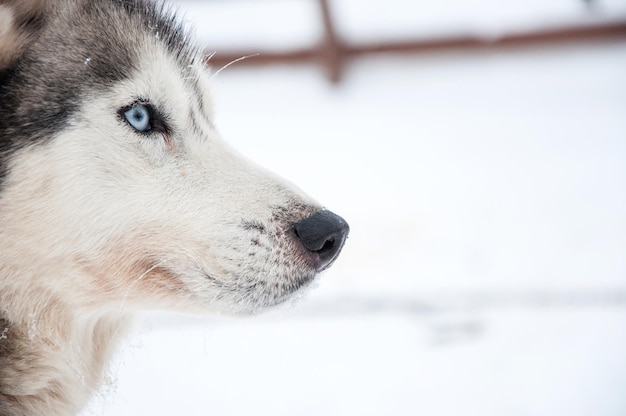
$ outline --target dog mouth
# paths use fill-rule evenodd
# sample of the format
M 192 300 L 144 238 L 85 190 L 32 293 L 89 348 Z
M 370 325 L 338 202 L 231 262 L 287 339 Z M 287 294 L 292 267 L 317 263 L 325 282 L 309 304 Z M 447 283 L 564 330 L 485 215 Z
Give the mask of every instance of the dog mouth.
M 282 218 L 278 221 L 241 221 L 237 227 L 238 239 L 225 239 L 215 242 L 205 254 L 209 256 L 206 262 L 196 263 L 194 269 L 190 270 L 193 275 L 202 277 L 201 287 L 197 285 L 197 276 L 191 283 L 192 290 L 208 304 L 217 304 L 223 309 L 239 313 L 250 313 L 286 302 L 301 293 L 314 281 L 319 273 L 329 268 L 337 258 L 342 249 L 348 235 L 349 229 L 348 225 L 342 218 L 327 210 L 319 210 L 307 214 L 305 218 L 292 221 Z
M 252 314 L 262 309 L 273 307 L 286 302 L 295 297 L 313 283 L 317 275 L 314 270 L 294 275 L 279 276 L 274 273 L 260 272 L 255 278 L 246 274 L 233 277 L 227 281 L 205 273 L 204 278 L 217 290 L 217 294 L 213 297 L 212 301 L 229 305 L 229 309 L 237 313 Z

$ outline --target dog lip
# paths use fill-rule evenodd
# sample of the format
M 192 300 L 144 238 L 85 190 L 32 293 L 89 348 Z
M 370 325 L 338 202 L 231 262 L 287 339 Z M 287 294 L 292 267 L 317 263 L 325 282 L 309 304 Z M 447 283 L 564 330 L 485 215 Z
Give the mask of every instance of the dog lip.
M 245 286 L 245 290 L 235 282 L 230 283 L 222 281 L 218 279 L 206 272 L 202 273 L 203 277 L 218 289 L 224 291 L 223 296 L 212 297 L 213 301 L 220 303 L 230 299 L 229 304 L 224 311 L 236 315 L 250 315 L 288 303 L 290 300 L 297 299 L 299 294 L 306 290 L 312 283 L 317 275 L 314 269 L 309 268 L 307 271 L 288 276 L 282 276 L 277 281 L 268 282 L 263 280 L 250 282 Z

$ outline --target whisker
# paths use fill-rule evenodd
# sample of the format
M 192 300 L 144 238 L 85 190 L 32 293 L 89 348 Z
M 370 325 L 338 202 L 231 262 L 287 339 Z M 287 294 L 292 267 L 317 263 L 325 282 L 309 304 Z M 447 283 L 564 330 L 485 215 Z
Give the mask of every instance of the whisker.
M 258 56 L 261 54 L 259 53 L 254 53 L 256 54 L 252 54 L 244 56 L 243 56 L 232 61 L 223 66 L 213 74 L 210 78 L 210 80 L 212 80 L 221 72 L 230 66 L 236 63 L 251 57 Z M 214 56 L 215 54 L 214 52 L 210 57 Z
M 206 63 L 210 61 L 215 55 L 217 52 L 218 51 L 213 51 L 208 54 L 208 55 L 203 58 L 203 61 Z

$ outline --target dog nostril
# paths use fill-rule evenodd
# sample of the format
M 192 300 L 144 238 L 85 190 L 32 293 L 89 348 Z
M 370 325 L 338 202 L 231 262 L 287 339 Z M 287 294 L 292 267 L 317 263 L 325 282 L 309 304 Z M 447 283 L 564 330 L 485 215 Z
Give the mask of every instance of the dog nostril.
M 326 252 L 333 249 L 335 244 L 335 240 L 336 239 L 332 238 L 328 240 L 327 240 L 322 247 L 318 252 Z
M 320 271 L 328 268 L 337 257 L 342 248 L 349 231 L 349 226 L 341 217 L 327 210 L 323 210 L 316 213 L 311 216 L 304 219 L 294 225 L 294 230 L 296 235 L 303 245 L 308 251 L 316 269 Z

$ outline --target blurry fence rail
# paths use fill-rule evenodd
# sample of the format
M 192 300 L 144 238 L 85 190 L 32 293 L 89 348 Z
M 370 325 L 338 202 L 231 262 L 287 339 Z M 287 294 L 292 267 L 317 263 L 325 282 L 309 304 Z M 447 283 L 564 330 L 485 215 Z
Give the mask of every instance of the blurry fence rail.
M 338 36 L 329 0 L 317 0 L 324 31 L 323 37 L 318 43 L 307 48 L 280 52 L 256 50 L 219 51 L 209 50 L 207 61 L 214 67 L 221 67 L 237 61 L 237 65 L 255 66 L 277 64 L 311 64 L 323 66 L 330 82 L 336 83 L 340 81 L 346 63 L 361 56 L 376 54 L 419 54 L 443 51 L 493 50 L 553 44 L 576 43 L 599 40 L 626 39 L 626 20 L 608 23 L 588 24 L 579 26 L 563 27 L 518 33 L 505 34 L 495 37 L 472 35 L 461 35 L 428 39 L 410 39 L 402 41 L 384 41 L 356 44 L 347 43 Z

